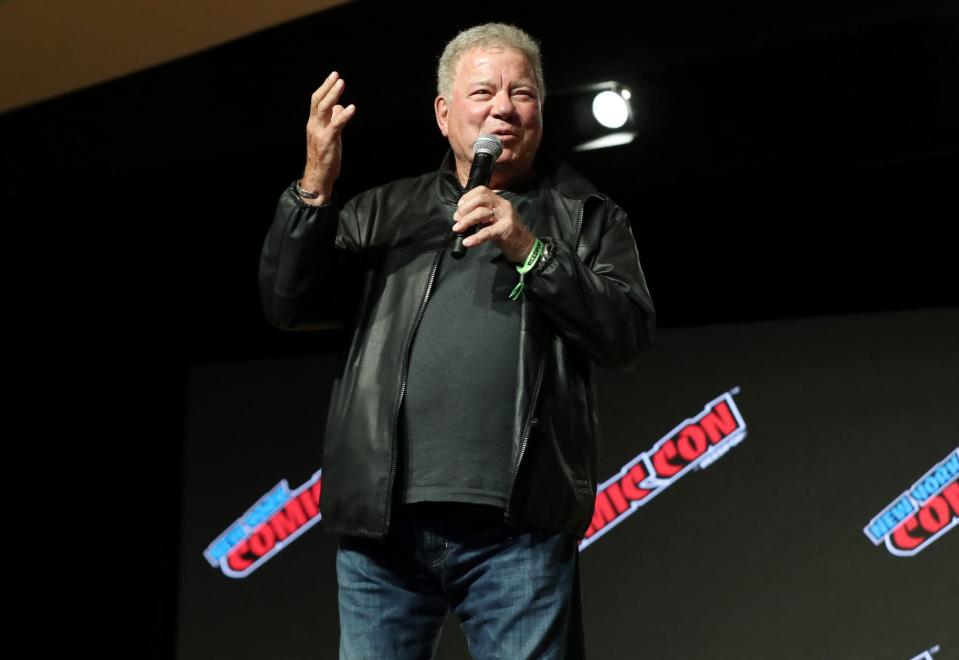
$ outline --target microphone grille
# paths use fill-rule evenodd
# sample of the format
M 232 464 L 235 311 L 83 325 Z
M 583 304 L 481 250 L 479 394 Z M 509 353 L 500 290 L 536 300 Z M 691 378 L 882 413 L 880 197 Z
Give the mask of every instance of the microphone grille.
M 502 142 L 497 136 L 489 134 L 484 134 L 476 138 L 473 147 L 474 156 L 481 153 L 487 153 L 492 155 L 494 161 L 498 159 L 502 153 L 503 149 Z

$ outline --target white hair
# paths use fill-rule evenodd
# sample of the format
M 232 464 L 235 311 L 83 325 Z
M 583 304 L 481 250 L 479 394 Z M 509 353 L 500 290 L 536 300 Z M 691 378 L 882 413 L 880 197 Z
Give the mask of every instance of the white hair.
M 462 31 L 447 43 L 439 60 L 437 72 L 437 94 L 447 99 L 450 97 L 456 74 L 456 68 L 461 58 L 467 51 L 477 48 L 489 49 L 496 48 L 509 48 L 519 51 L 524 55 L 532 70 L 536 86 L 538 90 L 540 103 L 545 99 L 545 87 L 539 42 L 521 29 L 513 25 L 502 23 L 486 23 Z

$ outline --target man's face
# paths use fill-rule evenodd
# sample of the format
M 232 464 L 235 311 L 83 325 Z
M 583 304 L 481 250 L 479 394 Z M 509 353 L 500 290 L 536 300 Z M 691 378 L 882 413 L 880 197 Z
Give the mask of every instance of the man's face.
M 494 181 L 503 184 L 522 179 L 531 172 L 534 158 L 542 137 L 542 111 L 540 97 L 532 71 L 524 55 L 519 51 L 511 49 L 473 49 L 465 53 L 458 63 L 450 98 L 436 97 L 435 105 L 436 119 L 442 133 L 448 138 L 456 160 L 457 169 L 461 182 L 465 183 L 473 156 L 473 143 L 480 134 L 496 134 L 503 143 L 503 152 L 497 163 L 490 187 L 495 188 Z

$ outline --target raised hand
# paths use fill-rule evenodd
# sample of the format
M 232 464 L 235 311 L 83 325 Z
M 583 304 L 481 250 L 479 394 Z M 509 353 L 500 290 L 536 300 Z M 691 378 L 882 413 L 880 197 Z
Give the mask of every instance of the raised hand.
M 344 81 L 335 70 L 312 95 L 310 113 L 306 128 L 307 144 L 306 164 L 300 185 L 303 189 L 319 192 L 319 198 L 305 201 L 314 205 L 326 203 L 332 194 L 333 185 L 340 173 L 342 154 L 342 130 L 355 113 L 355 106 L 351 104 L 345 107 L 337 103 L 345 87 Z

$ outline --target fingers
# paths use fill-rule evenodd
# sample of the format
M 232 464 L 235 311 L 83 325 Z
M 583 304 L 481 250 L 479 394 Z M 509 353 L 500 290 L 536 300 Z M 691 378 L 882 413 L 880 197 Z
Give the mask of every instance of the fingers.
M 473 225 L 480 225 L 494 223 L 498 218 L 495 210 L 487 206 L 479 206 L 466 213 L 459 209 L 453 216 L 454 223 L 452 230 L 457 233 L 461 233 Z
M 485 227 L 480 229 L 474 234 L 465 238 L 463 241 L 463 245 L 470 247 L 475 245 L 492 239 L 495 235 L 495 230 L 491 227 Z
M 485 202 L 487 206 L 498 198 L 496 194 L 486 186 L 478 186 L 464 194 L 458 202 L 458 208 L 467 212 L 475 206 Z
M 454 223 L 452 230 L 457 233 L 462 233 L 472 225 L 489 225 L 502 219 L 508 221 L 511 215 L 512 208 L 511 204 L 488 189 L 477 188 L 463 196 L 453 217 Z
M 332 71 L 318 89 L 314 91 L 311 97 L 311 116 L 316 115 L 328 109 L 330 105 L 336 102 L 343 88 L 343 84 L 337 71 Z M 333 98 L 329 99 L 332 91 Z
M 529 233 L 510 201 L 498 195 L 488 188 L 480 186 L 463 195 L 458 203 L 458 207 L 454 215 L 453 233 L 465 234 L 471 226 L 480 225 L 474 234 L 463 239 L 463 246 L 472 247 L 491 241 L 498 245 L 506 258 L 512 262 L 522 261 L 518 257 L 521 247 L 518 243 L 529 243 L 531 239 L 522 235 Z
M 490 215 L 489 210 L 495 208 L 503 200 L 491 190 L 483 186 L 480 186 L 471 190 L 462 196 L 458 202 L 457 206 L 457 210 L 454 214 L 454 221 L 460 221 L 468 218 L 475 217 L 482 221 L 484 212 L 488 220 Z M 474 215 L 475 209 L 484 209 L 479 215 Z
M 351 104 L 345 108 L 337 103 L 345 87 L 345 81 L 339 77 L 338 72 L 333 71 L 311 97 L 311 106 L 310 119 L 317 122 L 320 126 L 325 127 L 329 126 L 335 130 L 340 130 L 355 113 L 355 106 Z
M 355 105 L 351 104 L 345 108 L 340 105 L 334 105 L 332 111 L 330 126 L 336 130 L 341 130 L 352 117 L 355 113 Z

